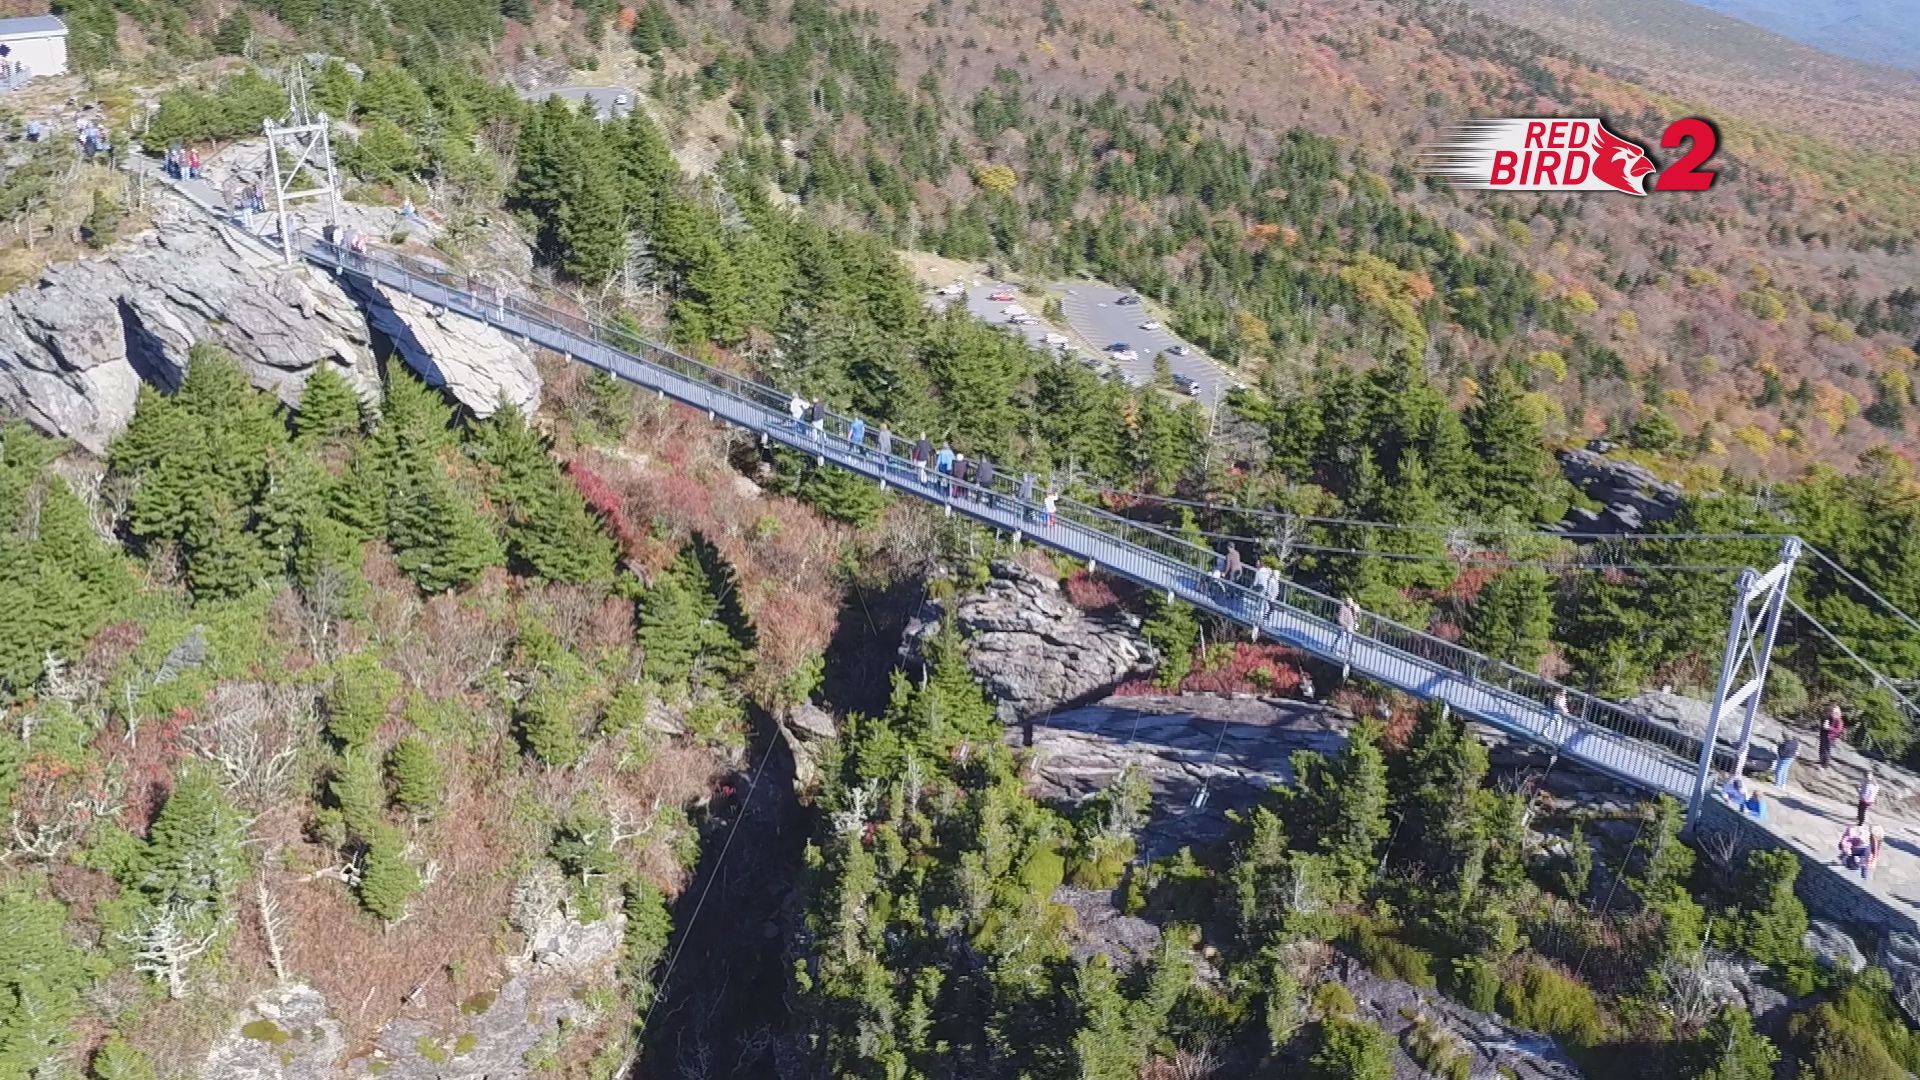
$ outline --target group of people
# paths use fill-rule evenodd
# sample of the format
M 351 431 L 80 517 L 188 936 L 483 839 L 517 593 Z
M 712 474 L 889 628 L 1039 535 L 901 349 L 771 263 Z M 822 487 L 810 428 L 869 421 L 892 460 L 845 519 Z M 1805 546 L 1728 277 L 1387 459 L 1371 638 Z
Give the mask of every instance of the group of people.
M 202 162 L 197 149 L 172 147 L 166 151 L 163 161 L 164 172 L 172 180 L 196 180 L 201 178 Z
M 1884 831 L 1878 823 L 1868 826 L 1868 818 L 1878 800 L 1880 789 L 1877 766 L 1868 764 L 1856 791 L 1856 821 L 1844 829 L 1839 840 L 1840 861 L 1845 869 L 1857 871 L 1863 879 L 1869 877 L 1881 854 Z M 1829 707 L 1819 729 L 1819 766 L 1824 769 L 1832 767 L 1834 751 L 1847 732 L 1844 711 L 1836 704 Z M 1784 789 L 1803 748 L 1799 736 L 1789 733 L 1777 747 L 1772 779 L 1776 789 Z M 1757 803 L 1760 796 L 1753 794 L 1750 799 Z
M 87 160 L 92 161 L 97 158 L 110 156 L 111 142 L 108 130 L 94 119 L 83 116 L 76 124 L 76 137 Z
M 908 449 L 907 458 L 919 484 L 943 490 L 947 498 L 976 499 L 989 506 L 998 505 L 994 487 L 1000 472 L 992 460 L 984 455 L 972 460 L 943 441 L 937 449 L 923 431 Z M 806 433 L 816 445 L 825 445 L 830 414 L 821 399 L 811 401 L 796 393 L 788 401 L 789 418 L 796 429 Z M 1032 521 L 1037 512 L 1046 528 L 1053 525 L 1058 506 L 1058 493 L 1048 489 L 1037 502 L 1034 498 L 1037 477 L 1030 472 L 1022 474 L 1016 488 L 1015 502 L 1021 510 L 1023 520 Z M 873 434 L 872 447 L 887 472 L 894 471 L 894 434 L 887 422 L 882 422 Z M 845 440 L 856 456 L 865 457 L 869 451 L 868 429 L 864 418 L 854 417 L 846 425 Z

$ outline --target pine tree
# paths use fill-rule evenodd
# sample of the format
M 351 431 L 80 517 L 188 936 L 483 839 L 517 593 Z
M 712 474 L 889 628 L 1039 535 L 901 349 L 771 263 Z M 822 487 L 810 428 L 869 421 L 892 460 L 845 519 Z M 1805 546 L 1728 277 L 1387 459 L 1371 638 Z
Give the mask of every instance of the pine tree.
M 365 746 L 385 721 L 390 701 L 399 689 L 399 677 L 381 665 L 373 655 L 361 652 L 336 661 L 334 682 L 324 697 L 325 724 L 328 732 L 343 748 Z
M 689 683 L 717 688 L 724 686 L 741 662 L 743 643 L 736 639 L 724 614 L 720 594 L 695 544 L 690 543 L 646 590 L 640 601 L 635 637 L 642 648 L 646 675 L 666 685 L 685 685 Z
M 404 838 L 397 829 L 382 824 L 369 836 L 358 891 L 361 902 L 368 911 L 389 922 L 396 921 L 405 915 L 407 904 L 423 887 L 418 871 L 406 857 Z
M 435 466 L 429 466 L 402 480 L 390 496 L 388 537 L 399 566 L 426 593 L 442 592 L 469 584 L 490 566 L 500 565 L 505 555 L 491 527 L 471 503 L 456 493 L 450 480 Z
M 521 742 L 541 763 L 558 768 L 568 767 L 578 762 L 584 749 L 573 701 L 563 689 L 544 685 L 529 693 L 518 706 L 515 716 Z
M 1463 416 L 1474 458 L 1466 505 L 1483 521 L 1512 520 L 1527 523 L 1552 521 L 1564 511 L 1566 484 L 1546 447 L 1544 432 L 1536 413 L 1527 403 L 1522 389 L 1508 371 L 1501 369 L 1480 391 Z
M 1553 614 L 1550 579 L 1544 570 L 1529 565 L 1505 570 L 1483 585 L 1470 607 L 1462 629 L 1461 644 L 1530 671 L 1535 671 L 1550 645 Z
M 96 973 L 95 964 L 68 939 L 66 906 L 45 896 L 35 878 L 17 879 L 0 888 L 0 1077 L 17 1078 L 66 1075 L 62 1065 L 85 1007 L 83 996 Z
M 626 252 L 621 192 L 614 176 L 596 167 L 584 169 L 573 178 L 557 211 L 555 236 L 559 246 L 561 270 L 589 287 L 608 280 L 624 261 Z
M 503 406 L 491 419 L 474 427 L 471 449 L 488 472 L 488 499 L 503 512 L 508 557 L 518 566 L 553 581 L 607 583 L 613 580 L 617 550 L 612 540 L 573 482 L 560 471 L 548 452 L 547 441 L 529 426 L 516 409 Z
M 662 197 L 678 178 L 679 171 L 665 138 L 643 108 L 635 108 L 628 115 L 618 131 L 615 159 L 619 163 L 622 201 L 632 228 L 644 234 L 652 232 Z
M 1297 783 L 1287 793 L 1287 801 L 1297 809 L 1297 819 L 1316 840 L 1316 849 L 1338 861 L 1349 889 L 1356 890 L 1371 878 L 1381 845 L 1390 834 L 1388 777 L 1384 758 L 1379 746 L 1380 727 L 1370 720 L 1354 728 L 1340 754 L 1331 761 L 1312 751 L 1296 751 L 1291 758 Z
M 125 882 L 150 897 L 155 907 L 179 905 L 198 912 L 208 924 L 217 923 L 229 909 L 232 893 L 245 872 L 244 825 L 239 815 L 206 768 L 191 768 L 182 775 L 154 820 L 132 881 Z
M 261 494 L 253 529 L 272 573 L 283 572 L 294 566 L 300 551 L 308 543 L 307 534 L 323 512 L 327 478 L 317 462 L 305 450 L 289 447 L 278 450 L 268 464 L 265 487 Z
M 272 567 L 271 557 L 259 540 L 248 528 L 245 515 L 225 498 L 216 496 L 204 506 L 201 515 L 188 524 L 183 541 L 187 577 L 196 601 L 229 599 L 246 593 L 266 578 Z
M 1130 1004 L 1121 992 L 1110 963 L 1104 955 L 1097 954 L 1076 968 L 1074 985 L 1071 992 L 1074 1011 L 1079 1016 L 1079 1030 L 1073 1038 L 1073 1075 L 1084 1080 L 1135 1080 L 1144 1062 L 1143 1055 L 1136 1052 L 1137 1038 L 1133 1025 Z
M 89 1068 L 92 1080 L 157 1080 L 157 1073 L 153 1065 L 144 1054 L 115 1035 L 109 1038 L 93 1055 Z
M 344 377 L 331 365 L 324 364 L 315 368 L 304 386 L 298 410 L 294 412 L 291 422 L 296 442 L 306 445 L 327 445 L 350 437 L 360 432 L 363 422 L 363 407 L 358 395 Z
M 1727 1006 L 1693 1039 L 1686 1055 L 1688 1059 L 1680 1074 L 1683 1080 L 1771 1080 L 1780 1054 L 1771 1041 L 1754 1030 L 1752 1020 L 1746 1011 L 1736 1006 Z M 1811 1068 L 1800 1074 L 1810 1076 L 1840 1075 L 1821 1072 Z M 1862 1070 L 1849 1075 L 1863 1078 L 1868 1074 Z
M 384 810 L 387 800 L 378 759 L 374 747 L 356 746 L 347 749 L 336 759 L 327 790 L 338 810 L 348 836 L 368 840 L 384 825 Z
M 387 771 L 395 802 L 416 817 L 428 817 L 436 812 L 443 796 L 443 784 L 440 767 L 432 750 L 424 741 L 411 736 L 397 741 L 388 754 Z
M 736 344 L 747 331 L 746 288 L 740 268 L 721 241 L 710 239 L 701 245 L 686 273 L 682 288 L 672 307 L 675 340 L 689 345 L 709 341 L 724 345 Z

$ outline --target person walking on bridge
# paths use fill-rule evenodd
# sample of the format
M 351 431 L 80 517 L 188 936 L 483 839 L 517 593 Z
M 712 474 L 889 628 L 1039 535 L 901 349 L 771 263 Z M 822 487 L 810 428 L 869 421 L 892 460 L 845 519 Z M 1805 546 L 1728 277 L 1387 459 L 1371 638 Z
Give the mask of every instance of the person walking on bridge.
M 1263 622 L 1272 615 L 1277 605 L 1283 579 L 1279 568 L 1268 568 L 1270 572 L 1262 591 L 1265 599 L 1262 615 Z
M 1337 615 L 1337 621 L 1340 631 L 1336 649 L 1344 666 L 1349 663 L 1356 636 L 1360 609 L 1356 601 L 1350 596 L 1343 596 Z
M 995 468 L 989 457 L 982 455 L 978 464 L 976 482 L 980 490 L 979 498 L 985 506 L 991 507 L 995 505 L 993 487 L 996 473 Z
M 916 468 L 918 482 L 923 486 L 928 483 L 928 465 L 932 455 L 932 443 L 923 431 L 914 445 L 911 454 L 911 458 Z
M 1054 491 L 1048 491 L 1045 496 L 1043 504 L 1044 514 L 1044 525 L 1050 529 L 1054 523 L 1058 497 Z
M 889 474 L 892 470 L 892 445 L 893 437 L 888 423 L 883 421 L 878 430 L 876 438 L 878 454 L 882 462 L 883 472 Z
M 1256 623 L 1264 623 L 1271 611 L 1271 603 L 1266 599 L 1268 586 L 1273 574 L 1273 569 L 1263 563 L 1255 568 L 1251 583 L 1253 591 L 1261 597 L 1262 601 Z
M 951 479 L 948 485 L 948 497 L 971 497 L 961 486 L 970 480 L 972 465 L 963 453 L 956 451 L 950 470 Z
M 807 411 L 808 403 L 801 395 L 796 392 L 792 396 L 788 404 L 790 418 L 795 429 L 804 431 L 806 426 L 805 420 Z
M 825 409 L 820 399 L 816 398 L 811 404 L 809 414 L 812 439 L 817 444 L 822 444 L 824 440 Z
M 1031 472 L 1024 472 L 1017 488 L 1017 501 L 1022 523 L 1029 522 L 1031 515 L 1033 490 L 1036 476 Z
M 863 418 L 856 416 L 850 422 L 848 438 L 852 451 L 856 457 L 864 457 L 865 430 L 866 426 Z
M 1837 703 L 1829 707 L 1827 718 L 1820 731 L 1820 765 L 1824 768 L 1832 766 L 1832 755 L 1835 745 L 1843 736 L 1845 732 L 1844 716 L 1841 708 Z
M 1226 583 L 1230 586 L 1238 584 L 1240 576 L 1243 570 L 1243 561 L 1237 546 L 1229 541 L 1226 551 L 1224 572 Z
M 941 485 L 947 485 L 955 460 L 955 453 L 948 444 L 943 441 L 934 459 L 935 471 L 941 478 Z

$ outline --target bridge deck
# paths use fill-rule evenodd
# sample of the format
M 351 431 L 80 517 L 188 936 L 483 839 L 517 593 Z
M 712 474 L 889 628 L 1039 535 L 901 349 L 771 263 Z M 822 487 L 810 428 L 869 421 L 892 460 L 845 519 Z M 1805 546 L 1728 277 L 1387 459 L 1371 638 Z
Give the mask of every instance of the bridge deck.
M 1015 499 L 1010 477 L 986 489 L 934 475 L 924 484 L 906 458 L 882 458 L 872 446 L 853 448 L 838 417 L 820 440 L 788 418 L 786 395 L 620 331 L 468 281 L 442 269 L 395 257 L 355 255 L 316 238 L 302 249 L 307 260 L 476 319 L 789 447 L 995 528 L 1006 530 L 1195 605 L 1420 698 L 1441 701 L 1463 714 L 1647 791 L 1691 797 L 1699 741 L 1599 698 L 1583 695 L 1412 628 L 1366 613 L 1343 656 L 1333 598 L 1287 581 L 1273 605 L 1247 589 L 1222 583 L 1205 572 L 1213 554 L 1170 534 L 1064 498 L 1051 525 L 1042 521 L 1039 507 Z M 1565 695 L 1567 714 L 1553 707 L 1556 693 Z

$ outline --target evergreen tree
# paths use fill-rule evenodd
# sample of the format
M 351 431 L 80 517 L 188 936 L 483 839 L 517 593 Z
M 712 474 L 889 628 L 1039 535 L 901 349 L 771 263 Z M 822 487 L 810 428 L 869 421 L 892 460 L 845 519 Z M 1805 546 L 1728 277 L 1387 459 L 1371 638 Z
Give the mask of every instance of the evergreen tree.
M 436 466 L 428 466 L 401 480 L 390 494 L 388 536 L 400 568 L 426 593 L 442 592 L 472 583 L 485 569 L 502 563 L 505 554 L 492 529 L 471 502 L 456 492 L 451 481 Z
M 200 515 L 188 524 L 183 541 L 187 577 L 195 599 L 200 601 L 228 599 L 242 595 L 263 581 L 272 568 L 272 558 L 249 528 L 244 513 L 222 497 L 216 497 L 203 505 Z
M 397 741 L 387 755 L 387 773 L 396 804 L 417 817 L 427 817 L 436 812 L 442 799 L 443 785 L 440 767 L 432 750 L 426 743 L 416 737 L 407 737 Z
M 1312 751 L 1296 751 L 1291 759 L 1297 783 L 1287 793 L 1288 802 L 1298 809 L 1296 818 L 1315 839 L 1318 850 L 1338 861 L 1349 888 L 1357 888 L 1370 879 L 1382 845 L 1391 831 L 1388 816 L 1389 797 L 1386 765 L 1379 746 L 1380 730 L 1377 723 L 1370 721 L 1355 727 L 1341 753 L 1331 761 Z
M 1160 658 L 1155 681 L 1163 688 L 1171 689 L 1178 686 L 1192 670 L 1192 655 L 1199 638 L 1199 623 L 1193 608 L 1183 601 L 1166 599 L 1161 593 L 1149 595 L 1147 602 L 1148 612 L 1141 625 L 1142 636 L 1159 652 Z
M 344 751 L 335 762 L 328 792 L 334 802 L 348 837 L 368 841 L 384 824 L 384 808 L 387 801 L 376 750 L 366 746 L 354 746 Z
M 528 425 L 518 410 L 504 405 L 489 420 L 474 427 L 471 449 L 486 469 L 488 499 L 503 512 L 507 553 L 515 564 L 551 581 L 610 583 L 614 576 L 616 551 L 612 539 L 571 480 L 563 474 L 549 455 L 547 441 Z
M 331 364 L 315 367 L 304 386 L 299 407 L 293 414 L 291 422 L 296 442 L 306 446 L 326 445 L 351 437 L 359 432 L 363 423 L 363 407 L 358 395 L 344 377 Z
M 1529 671 L 1535 671 L 1549 648 L 1553 616 L 1551 581 L 1546 572 L 1536 567 L 1524 566 L 1506 570 L 1484 584 L 1469 608 L 1462 630 L 1461 644 Z
M 572 699 L 562 690 L 547 685 L 529 693 L 516 710 L 516 722 L 521 742 L 543 764 L 560 768 L 568 767 L 578 762 L 584 750 Z
M 1547 448 L 1547 441 L 1539 418 L 1526 401 L 1522 388 L 1508 371 L 1501 369 L 1483 386 L 1463 417 L 1474 459 L 1466 504 L 1483 521 L 1551 522 L 1563 513 L 1567 485 Z
M 406 857 L 404 838 L 397 829 L 382 824 L 367 838 L 365 858 L 358 890 L 360 901 L 368 911 L 388 922 L 396 921 L 405 915 L 407 904 L 423 887 L 418 871 Z
M 1726 1006 L 1692 1042 L 1681 1074 L 1684 1080 L 1772 1080 L 1779 1054 L 1770 1040 L 1754 1031 L 1751 1017 L 1739 1006 Z
M 294 566 L 302 548 L 309 543 L 308 535 L 324 512 L 324 500 L 327 478 L 317 462 L 307 453 L 295 448 L 281 448 L 269 463 L 252 531 L 262 550 L 269 572 L 286 571 Z
M 1136 1046 L 1139 1041 L 1133 1029 L 1130 1004 L 1122 992 L 1106 956 L 1098 954 L 1076 968 L 1072 996 L 1074 1009 L 1080 1017 L 1080 1029 L 1073 1038 L 1073 1075 L 1088 1080 L 1136 1080 L 1144 1061 Z
M 600 168 L 583 168 L 571 180 L 557 209 L 555 236 L 560 252 L 559 265 L 566 274 L 589 286 L 603 284 L 618 270 L 624 260 L 626 235 L 620 189 L 614 177 Z
M 343 658 L 335 663 L 334 682 L 323 698 L 326 730 L 342 747 L 351 748 L 366 745 L 385 721 L 390 701 L 400 688 L 399 677 L 381 665 L 372 654 L 358 653 Z
M 650 584 L 641 598 L 636 623 L 636 639 L 643 651 L 646 676 L 668 685 L 699 685 L 720 688 L 738 668 L 742 658 L 742 645 L 724 619 L 719 592 L 695 544 L 690 543 Z
M 1390 1080 L 1393 1074 L 1393 1039 L 1376 1026 L 1363 1020 L 1333 1018 L 1322 1022 L 1318 1044 L 1307 1064 L 1311 1080 Z
M 19 1078 L 66 1075 L 63 1065 L 85 1005 L 83 997 L 96 973 L 96 965 L 68 939 L 66 906 L 46 896 L 34 878 L 13 880 L 0 889 L 0 1077 Z
M 179 906 L 200 913 L 208 925 L 218 924 L 230 909 L 231 894 L 245 872 L 244 823 L 211 774 L 206 769 L 192 768 L 184 773 L 157 814 L 131 881 L 126 882 L 150 898 L 154 907 Z
M 675 340 L 689 345 L 709 341 L 724 345 L 736 344 L 748 330 L 745 281 L 740 268 L 721 240 L 710 238 L 700 245 L 685 274 L 684 282 L 671 310 Z
M 92 1080 L 157 1080 L 157 1071 L 145 1055 L 115 1035 L 109 1038 L 94 1054 L 89 1067 Z

